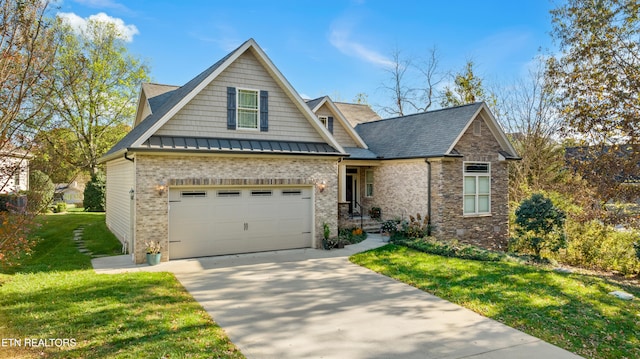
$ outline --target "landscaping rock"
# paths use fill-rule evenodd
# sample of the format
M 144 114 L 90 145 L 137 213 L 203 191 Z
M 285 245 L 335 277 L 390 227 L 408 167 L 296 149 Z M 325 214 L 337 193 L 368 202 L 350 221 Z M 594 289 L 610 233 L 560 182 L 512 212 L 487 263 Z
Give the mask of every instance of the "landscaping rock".
M 635 296 L 631 294 L 623 291 L 615 291 L 608 293 L 608 294 L 624 300 L 632 300 L 634 297 Z
M 560 273 L 564 273 L 569 274 L 574 272 L 571 269 L 567 268 L 555 268 L 554 271 Z

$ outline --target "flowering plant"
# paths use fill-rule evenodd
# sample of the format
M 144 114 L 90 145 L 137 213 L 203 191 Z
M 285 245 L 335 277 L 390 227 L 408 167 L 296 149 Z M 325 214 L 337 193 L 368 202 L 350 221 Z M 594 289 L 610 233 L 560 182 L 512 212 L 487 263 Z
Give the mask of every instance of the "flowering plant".
M 151 254 L 157 254 L 161 253 L 161 246 L 159 241 L 145 241 L 146 253 Z

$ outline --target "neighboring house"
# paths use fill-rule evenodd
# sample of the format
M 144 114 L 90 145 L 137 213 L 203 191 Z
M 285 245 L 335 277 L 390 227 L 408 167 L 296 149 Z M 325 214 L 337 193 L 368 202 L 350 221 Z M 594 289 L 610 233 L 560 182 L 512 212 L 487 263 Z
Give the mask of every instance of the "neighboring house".
M 67 204 L 82 205 L 84 200 L 84 193 L 85 185 L 80 183 L 76 179 L 70 183 L 55 184 L 54 202 L 63 202 Z
M 324 222 L 330 226 L 332 235 L 337 235 L 338 224 L 362 207 L 380 206 L 384 218 L 431 213 L 436 235 L 478 242 L 490 248 L 505 246 L 507 237 L 507 160 L 516 159 L 517 155 L 485 104 L 480 103 L 382 121 L 367 106 L 334 103 L 327 97 L 304 101 L 252 38 L 182 87 L 143 84 L 133 130 L 101 159 L 107 170 L 106 210 L 107 224 L 114 234 L 130 248 L 135 262 L 144 262 L 145 241 L 161 241 L 163 260 L 214 255 L 297 248 L 320 247 Z
M 18 150 L 13 150 L 11 151 L 0 151 L 0 194 L 13 193 L 17 193 L 23 191 L 27 191 L 29 188 L 29 162 L 33 157 L 32 155 L 26 152 Z

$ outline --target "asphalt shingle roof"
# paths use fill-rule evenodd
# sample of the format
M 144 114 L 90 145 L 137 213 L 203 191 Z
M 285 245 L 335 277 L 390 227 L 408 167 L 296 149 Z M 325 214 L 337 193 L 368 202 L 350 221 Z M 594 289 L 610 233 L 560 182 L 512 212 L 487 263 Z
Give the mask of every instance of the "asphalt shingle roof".
M 459 135 L 471 120 L 474 114 L 482 107 L 482 102 L 466 105 L 405 116 L 358 124 L 355 129 L 368 146 L 369 150 L 385 159 L 402 158 L 435 157 L 450 155 L 449 149 Z
M 305 101 L 308 107 L 312 110 L 327 96 L 323 96 L 315 99 L 307 100 L 305 100 Z

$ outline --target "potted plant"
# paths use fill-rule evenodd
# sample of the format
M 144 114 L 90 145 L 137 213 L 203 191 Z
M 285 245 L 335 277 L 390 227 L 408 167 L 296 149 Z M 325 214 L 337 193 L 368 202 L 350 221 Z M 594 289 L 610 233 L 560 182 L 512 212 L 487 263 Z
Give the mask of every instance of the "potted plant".
M 330 228 L 328 224 L 329 223 L 323 222 L 323 238 L 322 242 L 323 246 L 323 249 L 327 250 L 331 249 L 332 245 L 332 244 L 329 238 L 330 234 Z
M 150 265 L 156 265 L 160 263 L 161 259 L 161 246 L 159 241 L 145 241 L 147 263 Z
M 374 207 L 376 206 L 372 207 L 371 208 L 369 212 L 371 219 L 381 219 L 381 208 L 379 207 Z

